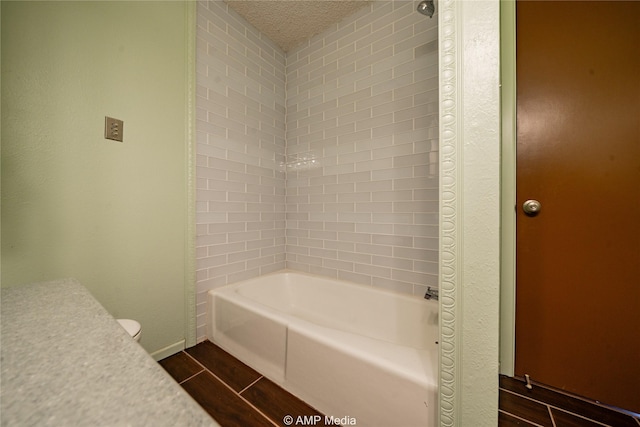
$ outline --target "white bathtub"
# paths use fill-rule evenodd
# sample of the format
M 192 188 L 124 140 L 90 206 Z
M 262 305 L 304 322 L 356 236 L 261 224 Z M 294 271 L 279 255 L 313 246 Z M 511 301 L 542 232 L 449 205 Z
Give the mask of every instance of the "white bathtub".
M 344 425 L 399 427 L 437 426 L 438 302 L 393 293 L 366 286 L 285 270 L 210 291 L 208 297 L 208 338 L 221 347 L 328 416 L 340 420 Z M 294 417 L 302 414 L 289 414 Z

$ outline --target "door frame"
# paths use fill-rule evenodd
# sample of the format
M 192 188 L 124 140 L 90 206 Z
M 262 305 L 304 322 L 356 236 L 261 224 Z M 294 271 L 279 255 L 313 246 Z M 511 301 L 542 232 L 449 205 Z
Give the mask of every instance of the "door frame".
M 501 107 L 501 246 L 500 299 L 500 325 L 499 370 L 500 374 L 514 376 L 515 366 L 516 265 L 516 109 L 516 0 L 501 0 L 500 7 Z

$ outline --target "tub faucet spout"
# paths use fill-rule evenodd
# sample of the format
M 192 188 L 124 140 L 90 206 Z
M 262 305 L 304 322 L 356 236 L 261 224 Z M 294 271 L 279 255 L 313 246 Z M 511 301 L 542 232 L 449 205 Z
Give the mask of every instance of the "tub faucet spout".
M 433 299 L 434 300 L 438 300 L 439 298 L 439 293 L 438 289 L 435 289 L 431 287 L 428 287 L 424 297 L 425 299 L 429 300 Z

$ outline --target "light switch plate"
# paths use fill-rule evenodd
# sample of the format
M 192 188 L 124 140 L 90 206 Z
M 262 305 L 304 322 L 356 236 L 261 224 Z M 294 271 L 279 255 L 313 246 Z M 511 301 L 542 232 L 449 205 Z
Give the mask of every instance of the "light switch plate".
M 109 117 L 105 117 L 105 139 L 109 139 L 121 142 L 123 141 L 123 121 Z

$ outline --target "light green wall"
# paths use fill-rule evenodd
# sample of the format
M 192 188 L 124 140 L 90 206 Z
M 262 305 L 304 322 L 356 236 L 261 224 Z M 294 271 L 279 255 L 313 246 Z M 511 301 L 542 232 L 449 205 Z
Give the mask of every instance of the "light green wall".
M 69 276 L 79 279 L 114 316 L 137 319 L 143 326 L 142 344 L 150 353 L 185 345 L 185 281 L 187 193 L 186 173 L 188 152 L 186 143 L 187 53 L 185 18 L 188 7 L 184 2 L 2 2 L 2 287 Z M 124 143 L 104 140 L 104 119 L 106 115 L 124 120 Z

